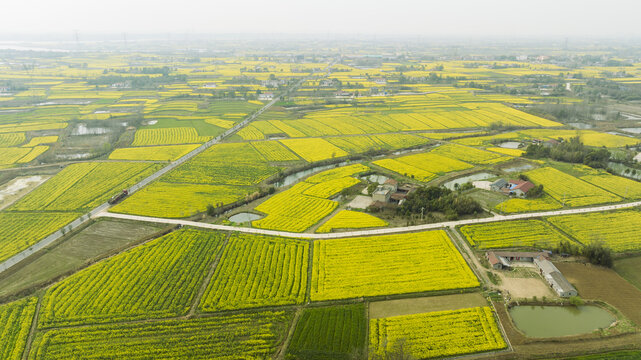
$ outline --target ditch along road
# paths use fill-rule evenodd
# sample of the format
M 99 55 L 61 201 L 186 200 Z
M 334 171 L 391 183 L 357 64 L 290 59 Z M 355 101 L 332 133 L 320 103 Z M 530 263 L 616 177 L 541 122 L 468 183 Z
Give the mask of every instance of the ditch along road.
M 318 234 L 310 233 L 297 233 L 253 228 L 211 224 L 186 220 L 151 217 L 113 213 L 105 211 L 95 213 L 94 218 L 105 217 L 163 224 L 178 224 L 184 226 L 189 226 L 199 228 L 255 234 L 314 240 L 317 239 L 330 239 L 365 236 L 379 235 L 428 230 L 443 228 L 453 228 L 457 226 L 473 224 L 486 223 L 543 217 L 586 213 L 606 211 L 636 207 L 641 205 L 641 201 L 626 203 L 564 210 L 541 212 L 526 213 L 510 215 L 495 215 L 492 217 L 443 222 L 401 227 L 386 228 L 335 233 Z
M 194 150 L 180 158 L 170 163 L 155 173 L 128 188 L 129 195 L 132 194 L 206 150 L 210 147 L 221 142 L 228 137 L 246 126 L 271 107 L 277 102 L 281 96 L 286 96 L 300 87 L 308 80 L 321 73 L 328 75 L 331 68 L 340 58 L 336 58 L 325 68 L 321 70 L 313 72 L 306 76 L 277 96 L 263 107 L 220 135 L 208 141 Z M 24 260 L 30 256 L 50 245 L 68 233 L 77 228 L 96 215 L 103 213 L 112 206 L 108 203 L 104 203 L 76 219 L 67 225 L 46 237 L 28 248 L 6 260 L 0 264 L 0 274 Z

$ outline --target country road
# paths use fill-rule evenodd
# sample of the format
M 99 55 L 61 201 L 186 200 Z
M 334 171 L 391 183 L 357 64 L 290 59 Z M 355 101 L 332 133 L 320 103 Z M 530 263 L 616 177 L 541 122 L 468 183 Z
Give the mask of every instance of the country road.
M 281 96 L 287 95 L 298 88 L 312 77 L 319 73 L 326 72 L 339 60 L 335 59 L 325 68 L 319 71 L 313 72 L 299 80 L 297 83 L 285 90 L 285 92 L 276 97 L 257 111 L 239 123 L 180 158 L 168 164 L 160 170 L 128 188 L 130 195 L 134 193 L 194 157 L 246 126 L 271 107 L 277 102 Z M 97 214 L 103 212 L 111 207 L 109 203 L 104 203 L 85 214 L 26 249 L 4 261 L 0 265 L 0 274 L 39 251 L 45 248 L 69 232 L 77 228 Z
M 496 215 L 492 217 L 484 218 L 442 222 L 411 226 L 375 229 L 335 233 L 314 234 L 310 233 L 297 233 L 233 226 L 210 224 L 193 221 L 183 220 L 110 213 L 105 211 L 95 214 L 93 218 L 105 217 L 166 224 L 179 224 L 185 226 L 189 226 L 208 229 L 285 237 L 305 239 L 330 239 L 363 236 L 390 234 L 435 229 L 448 227 L 452 228 L 457 226 L 470 224 L 485 223 L 552 216 L 576 214 L 605 211 L 641 206 L 641 201 L 627 203 L 583 208 L 541 212 L 516 214 L 512 215 Z

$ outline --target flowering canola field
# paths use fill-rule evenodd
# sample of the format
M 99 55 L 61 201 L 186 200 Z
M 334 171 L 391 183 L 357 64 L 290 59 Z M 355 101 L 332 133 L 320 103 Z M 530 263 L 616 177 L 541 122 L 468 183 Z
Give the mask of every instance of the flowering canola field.
M 489 307 L 477 307 L 464 309 L 434 312 L 375 319 L 370 319 L 370 328 L 369 339 L 371 355 L 383 355 L 388 351 L 393 351 L 401 342 L 406 353 L 417 359 L 444 357 L 503 349 L 507 346 L 498 328 L 494 315 Z
M 351 298 L 389 294 L 396 294 L 475 287 L 480 283 L 443 230 L 426 232 L 368 237 L 314 241 L 311 299 L 315 301 Z

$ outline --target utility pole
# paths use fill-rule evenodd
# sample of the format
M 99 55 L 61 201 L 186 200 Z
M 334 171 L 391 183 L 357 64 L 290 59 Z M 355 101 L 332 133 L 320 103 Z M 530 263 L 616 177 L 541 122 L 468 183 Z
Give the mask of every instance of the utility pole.
M 425 207 L 422 207 L 421 210 L 421 219 L 423 222 L 423 219 Z

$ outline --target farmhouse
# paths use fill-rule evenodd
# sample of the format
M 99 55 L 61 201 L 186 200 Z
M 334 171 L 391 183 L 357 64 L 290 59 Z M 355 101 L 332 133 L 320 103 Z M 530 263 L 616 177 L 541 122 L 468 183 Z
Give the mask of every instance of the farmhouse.
M 568 297 L 577 296 L 578 292 L 577 291 L 554 265 L 553 263 L 543 257 L 539 257 L 533 260 L 539 269 L 540 273 L 548 283 L 555 291 L 560 297 Z
M 512 194 L 521 197 L 525 197 L 528 191 L 535 187 L 535 185 L 529 181 L 517 180 L 510 180 L 509 183 L 510 186 L 509 189 L 511 196 Z
M 489 252 L 488 251 L 487 256 L 488 261 L 494 270 L 500 270 L 505 269 L 510 267 L 510 263 L 503 257 L 498 256 L 493 252 Z
M 517 261 L 524 262 L 533 262 L 537 258 L 547 258 L 548 254 L 544 252 L 505 252 L 491 251 L 486 254 L 488 261 L 493 268 L 498 270 L 505 269 L 512 267 L 511 262 Z
M 506 195 L 512 195 L 520 197 L 525 197 L 528 191 L 535 187 L 533 183 L 529 181 L 519 180 L 513 180 L 507 181 L 504 179 L 499 179 L 489 185 L 492 191 L 500 192 Z

